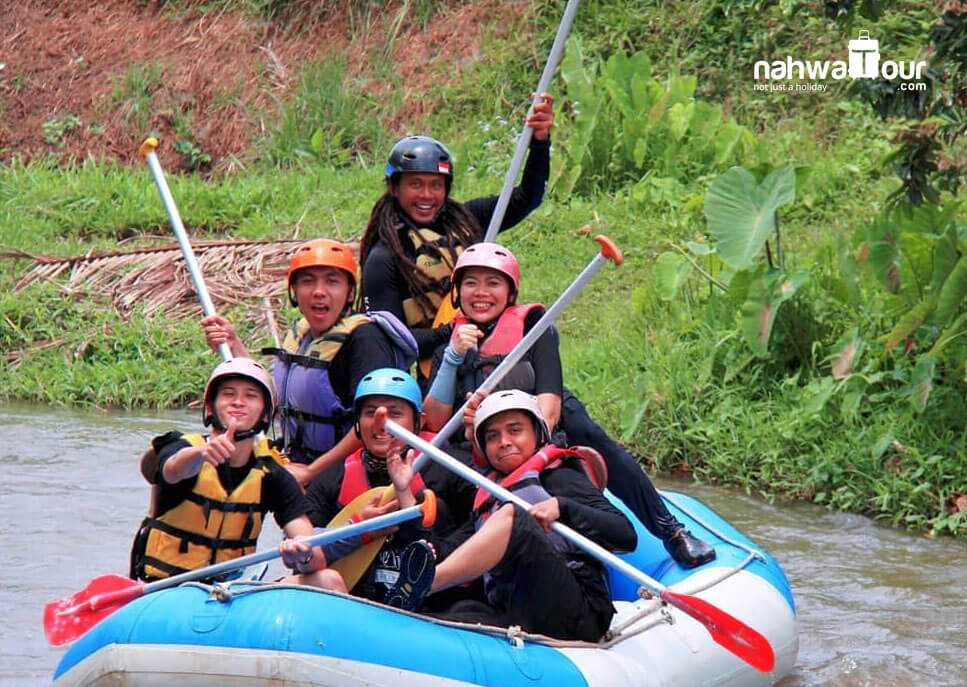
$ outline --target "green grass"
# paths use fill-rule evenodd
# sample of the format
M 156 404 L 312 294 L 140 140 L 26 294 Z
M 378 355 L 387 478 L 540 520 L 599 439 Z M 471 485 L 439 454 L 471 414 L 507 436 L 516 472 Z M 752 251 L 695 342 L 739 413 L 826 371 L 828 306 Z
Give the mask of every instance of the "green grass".
M 902 393 L 913 365 L 899 354 L 882 352 L 882 339 L 893 324 L 887 302 L 868 279 L 850 287 L 840 268 L 855 233 L 877 214 L 898 182 L 880 161 L 892 150 L 892 130 L 846 92 L 793 100 L 753 93 L 745 62 L 762 52 L 785 51 L 807 58 L 840 47 L 859 20 L 820 17 L 815 3 L 754 1 L 685 3 L 599 0 L 583 3 L 576 24 L 590 60 L 617 48 L 647 51 L 657 78 L 694 73 L 698 78 L 696 97 L 718 103 L 754 134 L 770 165 L 792 162 L 797 168 L 797 200 L 780 214 L 788 264 L 811 269 L 811 281 L 777 324 L 770 359 L 753 359 L 738 333 L 736 308 L 696 279 L 672 302 L 659 299 L 651 271 L 660 252 L 706 234 L 702 202 L 714 172 L 658 177 L 569 197 L 553 192 L 529 219 L 504 237 L 523 264 L 522 299 L 551 303 L 597 252 L 597 244 L 578 231 L 584 224 L 613 238 L 626 254 L 623 267 L 605 266 L 560 319 L 565 380 L 602 424 L 657 469 L 688 472 L 700 480 L 738 486 L 769 498 L 802 498 L 932 533 L 967 534 L 967 518 L 946 508 L 967 486 L 963 384 L 936 388 L 924 413 L 916 414 Z M 257 144 L 261 159 L 234 173 L 204 177 L 194 174 L 168 176 L 173 194 L 192 237 L 274 238 L 327 236 L 348 237 L 361 233 L 382 187 L 382 157 L 394 137 L 382 122 L 399 116 L 404 91 L 384 50 L 374 54 L 369 72 L 350 80 L 338 60 L 307 64 L 293 96 L 264 114 L 269 135 Z M 0 259 L 0 351 L 21 352 L 10 361 L 0 356 L 0 398 L 99 406 L 170 406 L 197 399 L 211 359 L 196 323 L 135 314 L 126 322 L 102 303 L 77 301 L 49 283 L 14 294 L 11 287 L 32 262 Z M 172 241 L 165 213 L 147 169 L 88 160 L 64 168 L 44 161 L 0 166 L 0 244 L 36 253 L 67 255 Z M 456 157 L 455 198 L 466 199 L 499 192 L 526 106 L 526 96 L 536 83 L 564 1 L 540 0 L 520 22 L 485 30 L 484 59 L 465 65 L 461 79 L 435 81 L 422 94 L 430 114 L 413 126 L 447 141 Z M 870 26 L 899 53 L 912 56 L 933 11 L 926 3 L 898 3 Z M 853 326 L 865 334 L 868 386 L 832 390 L 828 359 L 837 340 Z M 355 32 L 380 24 L 388 42 L 397 40 L 405 24 L 431 21 L 437 2 L 412 0 L 383 17 L 369 0 L 347 8 Z M 210 2 L 212 12 L 241 6 L 262 19 L 311 10 L 305 2 Z M 568 106 L 559 106 L 552 161 L 557 166 L 575 132 Z M 117 87 L 122 104 L 151 85 L 143 64 Z M 267 341 L 267 333 L 241 308 L 231 312 L 248 341 Z M 373 97 L 373 84 L 392 85 L 390 98 Z M 344 11 L 327 2 L 312 11 Z M 792 346 L 801 334 L 806 351 Z

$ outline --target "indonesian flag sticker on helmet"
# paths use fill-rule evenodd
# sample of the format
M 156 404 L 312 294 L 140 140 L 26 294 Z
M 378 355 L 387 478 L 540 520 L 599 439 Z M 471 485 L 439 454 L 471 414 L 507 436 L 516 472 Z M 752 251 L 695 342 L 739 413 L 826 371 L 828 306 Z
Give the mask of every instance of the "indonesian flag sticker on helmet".
M 447 178 L 447 191 L 453 178 L 452 157 L 446 146 L 430 136 L 413 135 L 405 137 L 397 142 L 391 150 L 385 169 L 385 178 L 389 180 L 398 174 L 405 172 L 421 172 L 442 174 Z

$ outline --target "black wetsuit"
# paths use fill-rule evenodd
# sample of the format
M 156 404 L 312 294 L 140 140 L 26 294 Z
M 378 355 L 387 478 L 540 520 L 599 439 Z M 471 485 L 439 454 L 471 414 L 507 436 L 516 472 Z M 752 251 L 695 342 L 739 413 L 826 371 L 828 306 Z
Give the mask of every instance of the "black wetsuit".
M 406 322 L 402 303 L 413 295 L 390 248 L 381 239 L 371 247 L 363 265 L 360 288 L 365 307 L 374 310 L 387 310 Z M 512 192 L 500 231 L 513 227 L 539 206 L 543 199 L 549 174 L 550 161 L 550 142 L 532 139 L 520 183 Z M 418 344 L 420 357 L 430 357 L 439 345 L 447 343 L 450 331 L 442 329 L 410 328 Z M 474 199 L 463 203 L 470 213 L 475 217 L 481 228 L 480 239 L 482 239 L 498 202 L 498 196 L 491 196 Z M 404 230 L 401 236 L 401 243 L 410 260 L 415 259 L 416 249 Z

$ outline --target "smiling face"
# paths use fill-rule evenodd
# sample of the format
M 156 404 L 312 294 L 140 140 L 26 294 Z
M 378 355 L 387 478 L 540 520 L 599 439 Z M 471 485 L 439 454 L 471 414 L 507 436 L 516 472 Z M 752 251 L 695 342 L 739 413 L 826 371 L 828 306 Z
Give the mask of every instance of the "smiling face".
M 402 450 L 406 445 L 403 441 L 386 432 L 384 428 L 377 428 L 375 420 L 376 409 L 384 406 L 387 410 L 387 418 L 396 422 L 410 431 L 417 431 L 415 409 L 410 403 L 402 399 L 391 396 L 381 396 L 377 395 L 364 398 L 360 403 L 358 420 L 360 439 L 368 452 L 378 458 L 384 458 L 394 449 Z
M 395 186 L 391 185 L 391 191 L 396 198 L 402 210 L 412 218 L 416 224 L 426 226 L 431 224 L 442 207 L 446 199 L 446 177 L 442 174 L 423 172 L 403 172 Z
M 477 323 L 486 324 L 498 318 L 510 302 L 511 294 L 511 284 L 507 277 L 497 270 L 484 267 L 470 267 L 461 271 L 458 291 L 460 308 L 467 317 Z
M 330 329 L 340 318 L 347 304 L 352 298 L 354 290 L 347 273 L 340 269 L 329 267 L 313 266 L 297 270 L 292 278 L 292 289 L 297 305 L 309 324 L 313 337 L 318 337 Z
M 484 448 L 487 459 L 491 466 L 500 473 L 508 474 L 537 452 L 537 436 L 531 415 L 521 410 L 509 410 L 497 414 L 486 422 L 483 429 Z
M 255 427 L 263 416 L 265 409 L 265 399 L 263 390 L 259 385 L 242 378 L 229 378 L 219 384 L 215 397 L 215 412 L 223 426 L 227 426 L 231 418 L 236 418 L 236 431 L 244 431 Z

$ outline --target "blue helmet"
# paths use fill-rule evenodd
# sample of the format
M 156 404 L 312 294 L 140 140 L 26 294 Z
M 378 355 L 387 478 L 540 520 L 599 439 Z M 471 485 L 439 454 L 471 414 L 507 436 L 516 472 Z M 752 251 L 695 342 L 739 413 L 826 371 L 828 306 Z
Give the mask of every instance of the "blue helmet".
M 405 172 L 416 172 L 437 173 L 445 176 L 448 192 L 453 179 L 453 161 L 450 153 L 444 145 L 432 137 L 417 135 L 406 137 L 398 141 L 391 150 L 385 169 L 385 176 L 388 181 L 396 175 Z
M 388 396 L 398 398 L 408 402 L 414 407 L 418 421 L 422 410 L 422 396 L 419 386 L 414 378 L 406 372 L 395 368 L 381 368 L 372 371 L 364 376 L 358 383 L 354 399 L 354 410 L 358 415 L 360 403 L 364 398 L 372 396 Z

